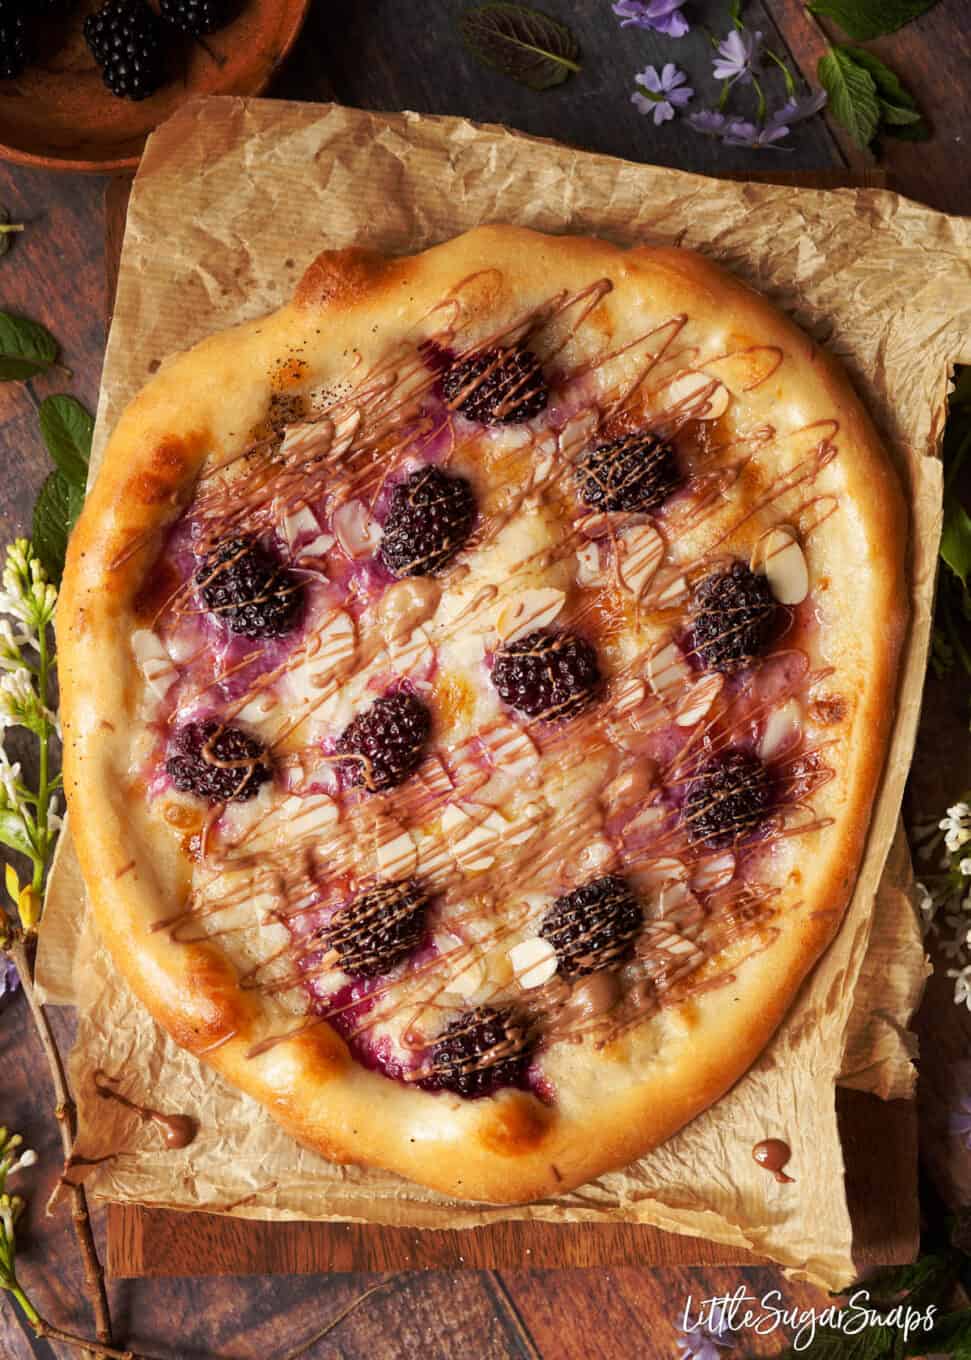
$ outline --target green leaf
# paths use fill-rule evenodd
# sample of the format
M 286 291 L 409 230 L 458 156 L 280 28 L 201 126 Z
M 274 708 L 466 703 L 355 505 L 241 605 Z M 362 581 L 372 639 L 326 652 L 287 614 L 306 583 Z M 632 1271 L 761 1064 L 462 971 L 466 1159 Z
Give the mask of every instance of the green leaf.
M 948 495 L 945 502 L 943 527 L 940 551 L 941 557 L 961 582 L 965 590 L 969 590 L 969 575 L 971 575 L 971 517 L 955 495 Z
M 865 49 L 844 45 L 838 49 L 850 57 L 856 65 L 863 67 L 872 77 L 877 90 L 882 124 L 896 126 L 916 125 L 922 122 L 921 114 L 913 97 L 905 88 L 897 75 L 875 54 Z
M 839 1329 L 822 1326 L 818 1327 L 812 1343 L 797 1351 L 794 1347 L 783 1352 L 780 1360 L 882 1360 L 890 1355 L 894 1344 L 895 1334 L 891 1328 L 880 1325 L 866 1327 L 851 1336 Z
M 67 480 L 60 471 L 56 470 L 50 474 L 43 484 L 34 508 L 32 535 L 33 546 L 51 580 L 58 585 L 62 575 L 68 539 L 83 506 L 84 492 Z
M 811 0 L 807 7 L 813 14 L 834 19 L 852 39 L 866 41 L 893 32 L 931 9 L 938 0 Z
M 578 42 L 571 30 L 556 20 L 528 6 L 512 3 L 489 3 L 470 10 L 461 17 L 460 28 L 465 45 L 484 63 L 537 91 L 544 90 L 561 83 L 572 73 L 580 71 Z
M 0 810 L 0 843 L 30 858 L 34 857 L 34 852 L 19 816 L 10 810 Z
M 43 439 L 53 461 L 69 482 L 83 491 L 86 484 L 94 425 L 93 417 L 76 399 L 65 395 L 56 395 L 45 399 L 40 405 L 39 418 Z
M 819 61 L 817 71 L 819 79 L 829 98 L 829 108 L 833 115 L 849 132 L 855 142 L 862 147 L 867 147 L 875 135 L 880 119 L 880 110 L 876 84 L 871 74 L 856 62 L 846 49 L 834 46 Z
M 44 327 L 27 319 L 0 311 L 0 381 L 25 380 L 46 370 L 57 359 L 58 345 L 56 341 Z
M 965 1309 L 941 1317 L 930 1332 L 922 1331 L 913 1333 L 908 1339 L 903 1352 L 908 1356 L 922 1356 L 930 1354 L 943 1354 L 954 1360 L 971 1360 L 971 1309 Z

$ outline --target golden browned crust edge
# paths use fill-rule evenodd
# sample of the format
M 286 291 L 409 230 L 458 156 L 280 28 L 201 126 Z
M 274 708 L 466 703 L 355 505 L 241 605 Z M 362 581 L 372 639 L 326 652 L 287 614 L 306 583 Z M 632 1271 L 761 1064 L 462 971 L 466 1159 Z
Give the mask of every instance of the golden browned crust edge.
M 589 238 L 549 238 L 517 228 L 494 225 L 391 267 L 370 252 L 323 252 L 298 286 L 297 303 L 267 319 L 213 337 L 167 365 L 122 417 L 70 547 L 58 615 L 65 729 L 65 779 L 75 839 L 100 929 L 127 981 L 168 1033 L 266 1106 L 294 1136 L 333 1160 L 384 1166 L 457 1198 L 499 1202 L 526 1201 L 563 1191 L 647 1152 L 720 1097 L 745 1072 L 771 1037 L 809 970 L 836 931 L 853 888 L 893 719 L 897 661 L 906 623 L 903 569 L 906 514 L 897 481 L 867 416 L 839 368 L 765 300 L 698 255 L 673 249 L 640 248 L 627 252 Z M 840 840 L 813 895 L 827 910 L 806 914 L 767 951 L 741 965 L 746 1003 L 704 1018 L 674 1051 L 673 1061 L 582 1118 L 568 1117 L 517 1091 L 475 1103 L 405 1089 L 360 1069 L 326 1024 L 253 1060 L 246 1052 L 268 1027 L 252 994 L 243 994 L 211 946 L 177 946 L 151 925 L 172 909 L 160 896 L 151 853 L 111 781 L 124 748 L 123 735 L 102 728 L 111 704 L 126 712 L 126 664 L 116 653 L 137 588 L 154 554 L 155 530 L 183 507 L 205 455 L 208 429 L 192 418 L 186 436 L 171 436 L 172 411 L 206 410 L 194 388 L 263 358 L 306 315 L 395 307 L 401 289 L 430 290 L 441 273 L 466 271 L 473 263 L 514 269 L 528 256 L 561 268 L 598 269 L 624 279 L 644 268 L 723 314 L 726 308 L 765 343 L 780 343 L 794 367 L 808 407 L 837 415 L 847 436 L 841 452 L 849 492 L 864 518 L 872 556 L 873 608 L 882 625 L 869 639 L 869 682 L 856 715 L 853 760 Z

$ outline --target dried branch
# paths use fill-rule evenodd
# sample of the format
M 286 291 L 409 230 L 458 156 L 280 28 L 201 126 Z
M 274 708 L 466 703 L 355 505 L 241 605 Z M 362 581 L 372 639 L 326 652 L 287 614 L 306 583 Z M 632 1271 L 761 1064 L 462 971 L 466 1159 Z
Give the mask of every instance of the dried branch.
M 37 996 L 35 986 L 35 936 L 26 936 L 18 930 L 13 936 L 7 950 L 17 967 L 24 993 L 48 1064 L 56 1102 L 55 1108 L 65 1162 L 71 1157 L 76 1131 L 75 1106 L 71 1097 L 63 1064 L 47 1015 Z M 83 1265 L 86 1288 L 93 1308 L 97 1336 L 102 1349 L 94 1354 L 119 1357 L 128 1353 L 109 1350 L 112 1340 L 111 1321 L 103 1271 L 94 1240 L 84 1185 L 65 1181 L 70 1198 L 74 1228 Z M 84 1345 L 92 1349 L 90 1342 Z

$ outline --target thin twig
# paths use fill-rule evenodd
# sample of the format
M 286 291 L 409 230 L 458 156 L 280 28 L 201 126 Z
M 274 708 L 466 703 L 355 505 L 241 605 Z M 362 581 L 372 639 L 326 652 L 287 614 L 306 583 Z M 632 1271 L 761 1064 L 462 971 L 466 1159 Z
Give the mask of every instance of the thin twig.
M 62 1060 L 47 1015 L 36 994 L 34 968 L 35 945 L 18 931 L 9 946 L 8 951 L 17 967 L 22 986 L 49 1068 L 56 1101 L 55 1109 L 65 1161 L 72 1156 L 76 1127 L 74 1102 L 71 1097 Z M 122 1355 L 126 1353 L 107 1350 L 112 1341 L 110 1314 L 102 1267 L 94 1241 L 84 1184 L 65 1182 L 70 1198 L 75 1233 L 81 1255 L 86 1286 L 93 1308 L 97 1336 L 104 1355 Z
M 101 1360 L 153 1360 L 152 1357 L 130 1350 L 119 1350 L 101 1342 L 96 1342 L 62 1330 L 54 1326 L 41 1317 L 32 1324 L 34 1331 L 39 1338 L 56 1341 L 91 1354 Z
M 373 1295 L 386 1290 L 401 1281 L 401 1275 L 396 1276 L 371 1287 L 353 1300 L 321 1329 L 304 1342 L 282 1356 L 279 1360 L 297 1360 L 319 1341 L 330 1333 L 354 1311 Z

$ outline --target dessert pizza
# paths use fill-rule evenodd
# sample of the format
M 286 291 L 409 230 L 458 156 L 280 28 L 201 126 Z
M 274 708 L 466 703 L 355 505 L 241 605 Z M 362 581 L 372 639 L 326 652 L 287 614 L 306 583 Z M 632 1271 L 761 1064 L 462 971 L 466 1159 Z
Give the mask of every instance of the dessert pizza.
M 694 253 L 546 236 L 495 225 L 401 260 L 358 249 L 322 253 L 280 311 L 213 337 L 166 363 L 120 419 L 72 543 L 58 615 L 67 785 L 74 833 L 100 929 L 120 971 L 171 1036 L 257 1100 L 297 1138 L 334 1161 L 381 1166 L 460 1199 L 521 1202 L 565 1190 L 645 1153 L 719 1098 L 758 1056 L 838 925 L 854 883 L 891 725 L 904 612 L 904 511 L 894 476 L 862 407 L 833 363 L 762 298 Z

